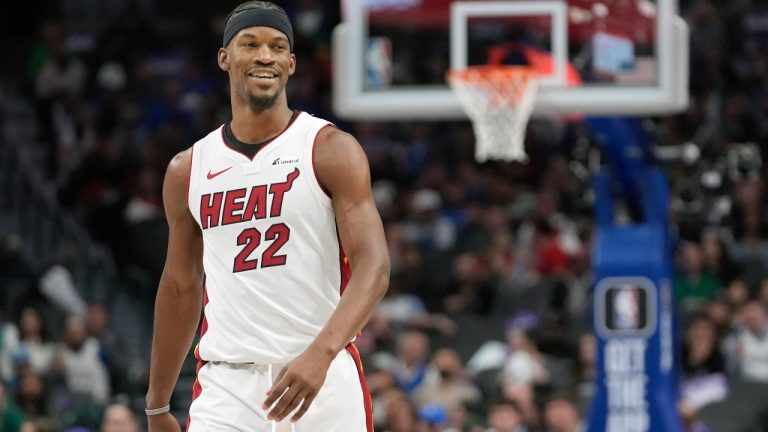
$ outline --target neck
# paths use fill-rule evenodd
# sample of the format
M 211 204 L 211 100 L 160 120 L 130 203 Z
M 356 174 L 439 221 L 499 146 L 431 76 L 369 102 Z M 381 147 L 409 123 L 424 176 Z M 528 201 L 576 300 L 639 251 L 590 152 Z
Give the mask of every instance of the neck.
M 232 120 L 231 125 L 232 131 L 236 138 L 241 141 L 247 143 L 259 143 L 268 140 L 281 133 L 286 127 L 292 116 L 293 111 L 289 109 L 283 95 L 276 101 L 274 106 L 268 109 L 260 111 L 254 111 L 247 106 L 241 103 L 236 103 L 234 95 L 232 103 Z

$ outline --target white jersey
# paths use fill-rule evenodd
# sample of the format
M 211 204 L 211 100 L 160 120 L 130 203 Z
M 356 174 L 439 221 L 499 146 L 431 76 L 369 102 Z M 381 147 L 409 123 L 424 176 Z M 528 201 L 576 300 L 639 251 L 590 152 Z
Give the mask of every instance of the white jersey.
M 226 145 L 223 126 L 194 144 L 190 171 L 189 208 L 202 230 L 205 279 L 205 303 L 201 337 L 196 354 L 200 360 L 239 363 L 253 362 L 263 364 L 289 361 L 305 350 L 326 323 L 336 307 L 349 274 L 349 267 L 340 245 L 330 198 L 319 184 L 313 166 L 313 148 L 317 134 L 328 122 L 301 112 L 283 133 L 268 143 L 251 159 Z

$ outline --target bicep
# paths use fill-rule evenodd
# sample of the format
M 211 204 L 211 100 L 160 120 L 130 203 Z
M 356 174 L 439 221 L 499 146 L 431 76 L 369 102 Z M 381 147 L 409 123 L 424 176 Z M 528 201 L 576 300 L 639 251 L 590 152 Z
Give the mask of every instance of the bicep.
M 319 178 L 331 196 L 341 242 L 347 255 L 354 266 L 362 255 L 388 255 L 382 223 L 372 195 L 370 176 L 367 158 L 357 141 L 347 134 L 334 129 L 326 134 L 324 140 L 320 142 L 316 157 L 316 164 Z
M 361 255 L 368 253 L 386 253 L 382 223 L 376 208 L 372 200 L 349 201 L 342 197 L 334 198 L 334 207 L 336 215 L 339 236 L 345 252 L 353 266 L 359 262 Z

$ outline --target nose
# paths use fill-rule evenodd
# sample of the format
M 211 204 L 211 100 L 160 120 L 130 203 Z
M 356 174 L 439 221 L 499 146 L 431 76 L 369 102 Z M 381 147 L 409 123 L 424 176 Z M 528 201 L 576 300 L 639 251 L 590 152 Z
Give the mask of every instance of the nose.
M 273 52 L 267 44 L 261 44 L 254 54 L 254 62 L 264 64 L 271 64 L 274 60 Z

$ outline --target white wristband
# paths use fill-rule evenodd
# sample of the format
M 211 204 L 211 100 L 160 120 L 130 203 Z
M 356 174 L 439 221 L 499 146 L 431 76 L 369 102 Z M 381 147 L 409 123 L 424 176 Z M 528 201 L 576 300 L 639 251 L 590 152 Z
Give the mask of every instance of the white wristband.
M 170 405 L 167 405 L 162 407 L 153 409 L 145 409 L 145 412 L 147 416 L 153 416 L 162 414 L 166 413 L 170 411 Z

